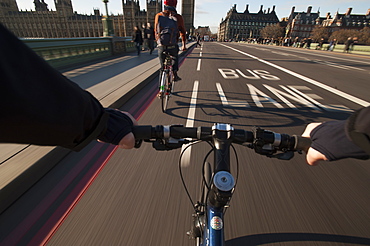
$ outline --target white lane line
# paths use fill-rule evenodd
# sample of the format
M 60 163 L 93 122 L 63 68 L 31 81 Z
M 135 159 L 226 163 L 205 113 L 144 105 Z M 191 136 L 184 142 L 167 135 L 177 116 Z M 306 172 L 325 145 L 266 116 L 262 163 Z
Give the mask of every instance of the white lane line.
M 247 102 L 235 100 L 228 100 L 225 95 L 221 85 L 220 83 L 216 83 L 216 85 L 220 98 L 221 101 L 224 107 L 239 107 L 237 108 L 246 107 L 250 107 L 250 106 Z
M 221 102 L 222 102 L 223 106 L 227 107 L 228 106 L 228 102 L 226 97 L 224 93 L 220 84 L 221 83 L 216 83 L 216 85 L 218 92 L 219 93 Z
M 200 71 L 201 67 L 201 59 L 198 60 L 197 71 Z M 202 57 L 202 54 L 203 46 L 201 46 L 201 51 L 199 56 Z
M 188 115 L 185 127 L 193 127 L 194 125 L 195 119 L 195 115 L 197 96 L 199 84 L 199 81 L 195 81 L 194 83 L 193 90 L 189 107 Z M 182 157 L 181 162 L 181 166 L 184 167 L 188 166 L 190 165 L 191 149 L 192 148 L 191 146 L 187 148 Z M 188 145 L 183 145 L 180 153 L 184 152 L 183 151 Z
M 200 71 L 201 63 L 201 59 L 198 60 L 197 71 Z
M 220 44 L 220 45 L 252 58 L 282 71 L 298 78 L 302 80 L 312 84 L 328 91 L 344 98 L 360 105 L 364 107 L 370 106 L 370 102 L 360 99 L 347 93 L 341 91 L 317 81 L 289 70 L 272 63 L 264 60 L 257 57 L 241 51 L 223 44 Z
M 189 107 L 188 117 L 187 118 L 186 127 L 193 127 L 194 125 L 195 117 L 195 113 L 197 97 L 199 82 L 200 81 L 195 81 L 194 83 L 192 95 Z

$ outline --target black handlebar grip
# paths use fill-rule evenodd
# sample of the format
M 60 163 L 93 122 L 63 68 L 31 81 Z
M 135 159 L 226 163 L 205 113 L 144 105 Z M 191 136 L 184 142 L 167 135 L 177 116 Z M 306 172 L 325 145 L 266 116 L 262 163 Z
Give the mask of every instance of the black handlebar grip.
M 154 136 L 151 135 L 155 133 L 151 130 L 154 128 L 150 125 L 144 126 L 146 125 L 141 125 L 139 126 L 133 126 L 133 133 L 135 137 L 135 139 L 150 139 Z
M 310 138 L 303 137 L 298 135 L 293 135 L 294 139 L 295 137 L 295 142 L 294 149 L 297 150 L 302 150 L 307 153 L 307 152 L 310 147 L 312 142 Z
M 176 138 L 197 138 L 197 132 L 198 128 L 194 127 L 175 126 L 171 126 L 170 131 L 170 133 L 171 137 Z

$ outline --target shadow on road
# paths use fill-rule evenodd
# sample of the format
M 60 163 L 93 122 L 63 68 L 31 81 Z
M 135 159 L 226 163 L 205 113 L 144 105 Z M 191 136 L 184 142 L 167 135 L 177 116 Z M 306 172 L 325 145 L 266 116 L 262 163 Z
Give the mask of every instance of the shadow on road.
M 262 108 L 255 106 L 252 101 L 245 101 L 251 105 L 250 107 L 226 107 L 220 103 L 219 98 L 214 99 L 210 98 L 206 100 L 201 100 L 197 103 L 196 107 L 200 109 L 206 116 L 217 117 L 222 117 L 222 120 L 227 122 L 231 120 L 239 119 L 239 121 L 232 124 L 235 126 L 239 126 L 243 127 L 248 126 L 255 126 L 257 121 L 259 127 L 288 127 L 305 125 L 312 122 L 331 120 L 346 120 L 351 114 L 351 112 L 341 111 L 340 109 L 331 111 L 318 107 L 318 110 L 306 106 L 297 104 L 297 109 L 292 109 L 287 107 L 282 109 L 267 105 Z M 182 102 L 184 100 L 176 100 L 176 97 L 181 98 L 186 98 L 191 99 L 184 95 L 190 94 L 186 91 L 179 91 L 174 93 L 174 97 L 170 101 L 169 107 L 166 113 L 171 116 L 181 119 L 188 119 L 181 114 L 181 109 L 188 108 L 190 104 Z M 197 119 L 194 121 L 203 124 L 213 124 L 214 122 L 207 119 Z M 237 93 L 234 93 L 234 97 L 236 98 Z M 231 96 L 230 99 L 235 100 Z M 244 96 L 241 93 L 240 96 Z
M 264 234 L 259 234 L 246 236 L 233 239 L 227 241 L 225 246 L 250 246 L 268 244 L 272 243 L 291 242 L 297 242 L 295 243 L 304 242 L 316 242 L 314 243 L 323 242 L 330 242 L 350 244 L 366 245 L 370 245 L 370 239 L 368 238 L 350 236 L 338 235 L 327 234 L 315 233 L 268 233 Z

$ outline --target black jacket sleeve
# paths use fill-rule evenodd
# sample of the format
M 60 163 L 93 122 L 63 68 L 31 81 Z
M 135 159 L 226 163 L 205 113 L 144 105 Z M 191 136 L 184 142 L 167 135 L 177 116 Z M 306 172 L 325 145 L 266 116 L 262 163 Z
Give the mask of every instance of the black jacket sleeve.
M 47 63 L 0 24 L 0 142 L 7 143 L 20 143 L 41 145 L 60 146 L 75 150 L 79 150 L 105 131 L 109 116 L 97 99 L 51 67 Z
M 363 108 L 357 111 L 349 117 L 349 118 L 346 122 L 346 133 L 348 138 L 352 140 L 353 144 L 354 143 L 370 155 L 370 105 L 369 107 Z
M 347 158 L 366 159 L 370 159 L 370 106 L 359 110 L 352 114 L 347 120 L 339 121 L 331 121 L 325 122 L 313 129 L 310 135 L 312 142 L 311 147 L 317 150 L 326 156 L 329 161 L 332 161 Z

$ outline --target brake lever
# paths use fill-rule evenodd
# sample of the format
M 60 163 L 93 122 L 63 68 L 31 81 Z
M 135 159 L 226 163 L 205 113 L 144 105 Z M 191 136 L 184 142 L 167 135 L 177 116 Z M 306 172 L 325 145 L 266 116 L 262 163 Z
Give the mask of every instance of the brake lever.
M 269 145 L 265 145 L 264 147 L 258 146 L 260 147 L 253 145 L 255 144 L 246 144 L 248 145 L 243 144 L 243 146 L 253 149 L 254 149 L 255 152 L 261 155 L 268 156 L 266 157 L 272 158 L 276 158 L 282 160 L 289 160 L 293 158 L 294 156 L 294 151 L 287 151 L 287 150 L 277 154 L 275 154 L 277 150 L 273 148 L 265 148 Z M 299 150 L 298 153 L 300 153 Z
M 288 151 L 284 152 L 276 154 L 270 155 L 266 155 L 267 157 L 272 158 L 276 158 L 280 160 L 289 160 L 293 158 L 294 156 L 294 152 L 292 151 Z
M 134 148 L 140 148 L 143 141 L 142 139 L 135 139 L 135 143 Z
M 189 140 L 181 139 L 170 138 L 165 140 L 159 139 L 158 139 L 152 143 L 153 148 L 154 148 L 159 151 L 167 151 L 175 149 L 181 148 L 183 144 L 189 143 Z

